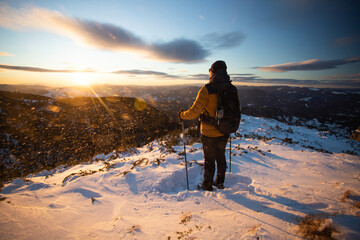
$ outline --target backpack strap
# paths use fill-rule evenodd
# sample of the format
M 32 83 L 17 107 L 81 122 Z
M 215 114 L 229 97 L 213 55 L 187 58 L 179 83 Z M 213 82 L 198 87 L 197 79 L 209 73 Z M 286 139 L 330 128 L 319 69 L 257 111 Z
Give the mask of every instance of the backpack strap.
M 223 106 L 224 102 L 224 98 L 223 100 L 224 94 L 224 89 L 231 87 L 229 86 L 233 87 L 232 83 L 231 82 L 233 81 L 229 81 L 229 82 L 222 83 L 217 85 L 217 92 L 218 96 L 217 101 L 217 106 L 220 107 L 218 106 Z
M 223 106 L 223 101 L 222 96 L 223 98 L 223 92 L 225 84 L 222 84 L 218 86 L 217 93 L 217 108 L 220 108 L 218 107 Z
M 215 87 L 213 83 L 209 83 L 204 86 L 207 88 L 209 94 L 213 94 L 217 93 L 217 89 L 216 85 Z
M 215 123 L 215 118 L 210 116 L 207 110 L 205 108 L 204 110 L 201 114 L 199 119 L 201 123 L 202 122 L 212 125 Z M 209 83 L 204 86 L 207 88 L 209 95 L 212 94 L 218 94 L 218 88 L 216 84 L 212 83 Z
M 214 125 L 216 120 L 215 119 L 214 117 L 211 117 L 206 109 L 204 109 L 204 111 L 200 114 L 199 121 L 202 122 L 203 122 L 210 125 Z

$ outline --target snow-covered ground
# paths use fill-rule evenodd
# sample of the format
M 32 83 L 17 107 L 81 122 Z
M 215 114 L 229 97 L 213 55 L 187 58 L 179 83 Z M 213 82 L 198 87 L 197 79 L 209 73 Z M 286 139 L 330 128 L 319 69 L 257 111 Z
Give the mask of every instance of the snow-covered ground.
M 79 165 L 69 168 L 60 168 L 53 172 L 45 172 L 24 180 L 18 179 L 6 185 L 0 193 L 0 239 L 302 239 L 298 231 L 298 221 L 309 213 L 324 217 L 326 225 L 331 225 L 337 230 L 332 235 L 339 239 L 360 239 L 360 156 L 359 144 L 353 141 L 336 137 L 327 133 L 301 127 L 290 126 L 273 120 L 244 116 L 240 127 L 232 142 L 231 172 L 226 173 L 225 189 L 211 192 L 199 191 L 196 186 L 202 181 L 203 152 L 199 143 L 187 146 L 187 159 L 190 163 L 188 169 L 190 190 L 186 190 L 186 177 L 183 156 L 178 154 L 184 150 L 182 145 L 176 146 L 173 153 L 164 151 L 163 145 L 156 141 L 133 152 L 114 159 L 112 153 L 101 161 Z

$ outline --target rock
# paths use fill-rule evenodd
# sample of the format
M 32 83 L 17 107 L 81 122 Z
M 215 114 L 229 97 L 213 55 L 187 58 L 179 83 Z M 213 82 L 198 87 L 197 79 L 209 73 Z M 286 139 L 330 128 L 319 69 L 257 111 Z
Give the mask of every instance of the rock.
M 356 140 L 356 141 L 360 142 L 360 127 L 358 127 L 358 129 L 353 132 L 350 137 L 350 139 Z

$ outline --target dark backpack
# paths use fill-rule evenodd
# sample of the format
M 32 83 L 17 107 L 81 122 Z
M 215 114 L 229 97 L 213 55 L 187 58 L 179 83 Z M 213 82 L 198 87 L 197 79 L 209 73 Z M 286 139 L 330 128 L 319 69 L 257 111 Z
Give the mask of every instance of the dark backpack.
M 201 120 L 208 124 L 215 126 L 217 130 L 224 134 L 228 134 L 236 132 L 239 126 L 241 118 L 241 114 L 240 103 L 238 95 L 238 91 L 236 87 L 230 81 L 228 82 L 219 84 L 211 83 L 205 85 L 210 95 L 211 93 L 217 93 L 218 98 L 217 102 L 217 106 L 215 118 L 210 117 L 207 113 L 201 115 Z

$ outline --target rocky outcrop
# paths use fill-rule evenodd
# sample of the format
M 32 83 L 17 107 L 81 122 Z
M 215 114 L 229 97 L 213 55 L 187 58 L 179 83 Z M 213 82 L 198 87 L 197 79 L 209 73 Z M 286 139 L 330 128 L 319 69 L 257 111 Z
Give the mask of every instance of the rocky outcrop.
M 360 126 L 358 129 L 354 131 L 350 137 L 350 139 L 356 140 L 356 141 L 360 142 Z

